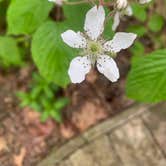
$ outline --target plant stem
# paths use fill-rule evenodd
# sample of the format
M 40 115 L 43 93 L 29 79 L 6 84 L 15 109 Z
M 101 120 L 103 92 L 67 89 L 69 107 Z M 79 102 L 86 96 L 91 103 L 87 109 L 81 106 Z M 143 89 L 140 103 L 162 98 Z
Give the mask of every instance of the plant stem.
M 82 1 L 72 2 L 64 1 L 64 4 L 69 5 L 77 5 L 87 3 L 89 3 L 89 0 L 80 0 Z

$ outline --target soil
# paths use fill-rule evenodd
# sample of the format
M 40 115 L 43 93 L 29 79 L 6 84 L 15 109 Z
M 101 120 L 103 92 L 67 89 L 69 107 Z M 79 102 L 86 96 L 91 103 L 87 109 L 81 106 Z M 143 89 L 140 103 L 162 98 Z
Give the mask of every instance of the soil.
M 111 116 L 113 116 L 132 104 L 133 102 L 126 97 L 124 92 L 125 78 L 130 66 L 129 61 L 130 57 L 128 52 L 122 52 L 123 56 L 119 55 L 117 60 L 121 73 L 121 79 L 116 83 L 111 83 L 103 76 L 98 73 L 97 70 L 92 70 L 85 81 L 81 84 L 74 85 L 74 84 L 69 85 L 64 91 L 65 96 L 70 97 L 70 104 L 63 111 L 63 123 L 59 124 L 51 119 L 47 120 L 46 123 L 40 123 L 40 115 L 36 112 L 27 107 L 22 110 L 19 106 L 19 102 L 16 96 L 16 91 L 25 91 L 28 87 L 31 80 L 31 75 L 34 69 L 31 65 L 25 67 L 21 69 L 16 69 L 9 71 L 0 71 L 0 165 L 7 166 L 32 166 L 34 165 L 50 152 L 52 146 L 59 146 L 72 137 L 76 136 L 90 127 Z

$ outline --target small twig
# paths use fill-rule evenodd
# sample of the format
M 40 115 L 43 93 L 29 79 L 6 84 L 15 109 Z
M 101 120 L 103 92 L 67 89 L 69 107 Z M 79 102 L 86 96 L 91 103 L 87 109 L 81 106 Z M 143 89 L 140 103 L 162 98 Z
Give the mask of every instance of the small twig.
M 105 3 L 104 0 L 99 0 L 99 5 L 104 6 Z

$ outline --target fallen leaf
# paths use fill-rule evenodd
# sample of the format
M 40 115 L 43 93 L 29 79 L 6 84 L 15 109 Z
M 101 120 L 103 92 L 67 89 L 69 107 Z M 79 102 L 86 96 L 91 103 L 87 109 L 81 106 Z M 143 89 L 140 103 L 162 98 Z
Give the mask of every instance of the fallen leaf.
M 73 123 L 81 132 L 84 131 L 91 126 L 95 124 L 101 120 L 106 119 L 108 117 L 107 113 L 101 104 L 97 103 L 87 102 L 85 102 L 83 106 L 78 111 L 73 113 L 72 121 Z
M 0 151 L 8 149 L 7 144 L 4 138 L 2 137 L 0 137 Z
M 23 147 L 22 147 L 19 154 L 18 155 L 14 155 L 14 162 L 16 166 L 23 166 L 23 161 L 26 153 L 26 149 Z
M 74 130 L 73 129 L 71 124 L 67 122 L 65 123 L 60 125 L 60 132 L 61 134 L 64 138 L 68 139 L 74 136 L 75 134 Z

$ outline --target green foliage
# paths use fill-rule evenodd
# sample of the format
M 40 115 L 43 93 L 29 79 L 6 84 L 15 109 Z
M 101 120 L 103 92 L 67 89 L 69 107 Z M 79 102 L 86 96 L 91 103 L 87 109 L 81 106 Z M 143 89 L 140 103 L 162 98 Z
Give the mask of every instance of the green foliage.
M 145 57 L 141 57 L 136 60 L 133 61 L 132 68 L 129 74 L 127 82 L 126 90 L 127 94 L 129 97 L 138 101 L 145 102 L 157 102 L 166 100 L 166 53 L 166 49 L 162 49 L 164 50 L 160 50 L 156 51 Z
M 69 83 L 69 80 L 67 72 L 69 65 L 69 63 L 73 57 L 77 55 L 77 50 L 73 49 L 68 46 L 62 41 L 61 34 L 63 32 L 67 29 L 71 29 L 76 30 L 78 31 L 83 29 L 84 20 L 84 16 L 85 16 L 87 7 L 83 5 L 80 5 L 76 6 L 68 7 L 70 6 L 64 6 L 64 13 L 66 14 L 66 18 L 65 21 L 55 23 L 51 21 L 49 21 L 43 24 L 36 32 L 33 37 L 32 44 L 32 56 L 42 76 L 46 79 L 50 81 L 52 81 L 61 86 L 64 87 Z
M 143 25 L 130 25 L 129 27 L 128 25 L 127 31 L 130 32 L 136 33 L 139 37 L 140 37 L 144 36 L 147 32 L 146 26 L 145 28 Z
M 63 42 L 60 35 L 63 30 L 63 28 L 62 24 L 60 24 L 49 21 L 41 26 L 34 35 L 32 43 L 32 54 L 34 61 L 38 68 L 42 76 L 49 81 L 53 81 L 57 84 L 64 87 L 65 86 L 69 83 L 69 79 L 68 76 L 67 71 L 69 64 L 70 61 L 73 56 L 73 50 L 63 43 Z
M 33 81 L 31 85 L 30 91 L 26 93 L 24 92 L 18 92 L 17 94 L 21 101 L 21 102 L 20 106 L 23 107 L 28 106 L 37 111 L 41 113 L 41 119 L 43 122 L 47 120 L 50 117 L 54 119 L 59 122 L 61 122 L 62 118 L 61 117 L 61 111 L 68 103 L 68 99 L 64 97 L 59 97 L 55 95 L 58 93 L 59 89 L 55 84 L 51 83 L 49 83 L 40 76 L 36 74 L 34 74 L 33 77 Z
M 17 34 L 15 35 L 22 34 L 30 34 L 36 30 L 43 22 L 45 20 L 48 18 L 48 15 L 52 6 L 52 4 L 47 1 L 49 0 L 12 0 L 8 9 L 7 15 L 8 27 L 8 33 L 11 34 Z
M 77 31 L 83 31 L 85 17 L 86 13 L 92 6 L 84 4 L 76 5 L 63 5 L 64 21 L 59 21 L 51 20 L 49 14 L 53 8 L 53 3 L 48 2 L 48 0 L 11 0 L 6 2 L 4 7 L 0 7 L 4 10 L 0 10 L 3 20 L 1 18 L 0 24 L 3 24 L 2 32 L 5 32 L 4 28 L 6 23 L 5 17 L 6 11 L 6 7 L 9 1 L 9 6 L 7 13 L 8 34 L 15 35 L 12 37 L 0 37 L 0 58 L 1 66 L 8 67 L 12 65 L 19 66 L 22 62 L 20 52 L 20 47 L 18 47 L 14 37 L 16 36 L 17 39 L 23 39 L 22 41 L 26 51 L 31 48 L 32 57 L 34 62 L 45 81 L 41 78 L 35 76 L 33 85 L 29 93 L 20 93 L 20 97 L 22 98 L 22 106 L 29 105 L 34 109 L 42 112 L 42 119 L 44 120 L 50 116 L 59 121 L 60 121 L 60 110 L 66 103 L 66 99 L 56 98 L 55 94 L 57 91 L 47 82 L 52 82 L 62 87 L 66 87 L 69 82 L 67 71 L 72 58 L 78 55 L 78 50 L 69 47 L 61 40 L 61 33 L 68 29 L 71 29 Z M 137 41 L 131 49 L 131 51 L 134 56 L 132 60 L 132 66 L 133 66 L 129 75 L 127 86 L 127 94 L 134 99 L 141 101 L 147 101 L 151 102 L 159 101 L 164 99 L 164 90 L 160 87 L 165 83 L 163 69 L 164 71 L 164 51 L 155 52 L 144 58 L 144 51 L 145 53 L 144 45 Z M 136 24 L 129 25 L 126 31 L 135 33 L 144 40 L 144 36 L 148 37 L 153 42 L 155 46 L 161 46 L 159 38 L 148 31 L 159 32 L 162 30 L 164 23 L 163 17 L 155 13 L 151 16 L 148 15 L 147 5 L 141 5 L 138 3 L 133 3 L 132 6 L 134 17 L 138 20 Z M 110 40 L 113 33 L 111 29 L 112 23 L 111 18 L 105 26 L 104 38 L 105 37 Z M 155 88 L 154 95 L 149 93 Z M 107 14 L 111 11 L 106 10 Z
M 145 52 L 144 46 L 141 42 L 137 41 L 136 41 L 133 46 L 132 46 L 130 50 L 132 54 L 132 55 L 136 56 L 140 56 L 144 55 L 144 50 Z
M 163 17 L 161 15 L 157 14 L 153 14 L 150 18 L 149 23 L 148 21 L 148 26 L 150 30 L 154 32 L 158 32 L 163 28 L 164 22 L 165 22 Z
M 0 37 L 0 62 L 1 66 L 7 67 L 14 66 L 18 66 L 22 65 L 22 61 L 19 49 L 16 42 L 13 38 L 4 36 L 5 37 L 1 36 Z
M 63 9 L 65 17 L 65 19 L 62 23 L 66 28 L 67 29 L 71 29 L 77 31 L 83 31 L 85 17 L 86 13 L 90 7 L 91 6 L 83 4 L 81 5 L 72 5 L 74 6 L 67 5 L 63 5 Z
M 147 17 L 146 6 L 141 5 L 137 3 L 133 3 L 132 6 L 133 11 L 133 15 L 140 21 L 142 22 L 146 21 Z

